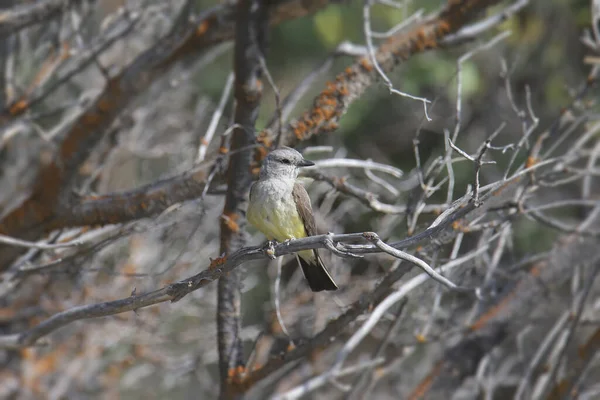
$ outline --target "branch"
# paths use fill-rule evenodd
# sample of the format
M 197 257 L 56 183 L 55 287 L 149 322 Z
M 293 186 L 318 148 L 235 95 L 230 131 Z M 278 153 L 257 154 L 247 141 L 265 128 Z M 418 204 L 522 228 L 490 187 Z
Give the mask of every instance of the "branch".
M 59 313 L 26 332 L 16 335 L 0 337 L 0 341 L 9 347 L 29 346 L 34 344 L 38 339 L 57 329 L 77 320 L 105 316 L 138 309 L 162 302 L 169 301 L 176 302 L 188 294 L 233 271 L 240 265 L 249 261 L 261 259 L 269 259 L 310 249 L 328 249 L 338 256 L 347 256 L 349 251 L 355 254 L 367 254 L 384 252 L 371 242 L 380 239 L 374 232 L 347 234 L 330 234 L 306 237 L 275 245 L 271 250 L 260 247 L 244 247 L 232 253 L 228 256 L 212 260 L 209 268 L 196 275 L 152 292 L 131 296 L 125 299 L 79 307 Z M 430 242 L 440 237 L 448 230 L 453 230 L 454 223 L 461 219 L 476 218 L 478 214 L 472 212 L 486 207 L 475 208 L 470 203 L 445 212 L 426 230 L 416 235 L 388 245 L 397 250 L 413 247 L 424 241 Z M 297 359 L 307 354 L 305 351 L 323 341 L 329 343 L 328 329 L 335 329 L 331 326 L 322 332 L 324 336 L 319 335 L 300 353 L 293 351 L 293 356 L 285 356 L 280 360 L 269 364 L 267 369 L 253 372 L 248 379 L 259 379 L 277 370 L 287 358 Z M 390 286 L 399 279 L 409 269 L 399 268 L 387 275 L 379 286 L 370 296 L 371 300 L 384 298 Z M 370 300 L 362 299 L 343 317 L 333 326 L 345 325 L 354 319 L 350 316 L 359 315 L 368 305 Z M 489 191 L 480 198 L 484 204 L 487 200 L 493 200 L 498 194 L 499 187 L 503 187 L 506 192 L 505 183 L 481 189 Z
M 383 252 L 369 242 L 378 235 L 371 232 L 342 234 L 337 235 L 329 234 L 308 237 L 274 245 L 272 249 L 267 249 L 263 246 L 257 246 L 245 247 L 233 252 L 228 256 L 211 260 L 210 266 L 198 274 L 154 291 L 143 294 L 135 294 L 123 299 L 73 308 L 56 314 L 34 327 L 20 334 L 0 336 L 0 342 L 6 347 L 24 347 L 34 345 L 39 339 L 60 328 L 78 320 L 107 316 L 136 310 L 167 301 L 176 302 L 189 294 L 234 271 L 239 265 L 254 260 L 265 260 L 295 253 L 302 250 L 319 249 L 343 248 L 353 243 L 362 243 L 361 248 L 352 251 L 359 254 L 379 253 Z M 395 247 L 404 247 L 405 243 L 400 241 Z
M 231 137 L 230 150 L 235 153 L 230 157 L 227 175 L 227 190 L 221 223 L 221 234 L 220 253 L 226 255 L 245 246 L 245 212 L 249 190 L 253 179 L 251 169 L 253 150 L 252 146 L 255 142 L 255 124 L 258 116 L 263 87 L 261 79 L 263 72 L 262 60 L 265 53 L 268 30 L 268 16 L 269 4 L 264 0 L 239 0 L 236 20 L 234 61 L 235 85 L 234 94 L 236 104 L 234 120 L 236 126 Z M 241 271 L 235 270 L 221 277 L 218 284 L 217 325 L 221 398 L 231 398 L 231 379 L 244 362 L 243 345 L 240 337 L 241 327 Z
M 328 176 L 314 169 L 307 169 L 301 174 L 315 180 L 325 182 L 327 183 L 340 192 L 353 197 L 357 199 L 375 211 L 390 214 L 400 214 L 406 212 L 406 206 L 402 205 L 398 205 L 386 204 L 379 201 L 376 194 L 364 190 L 348 183 L 346 179 Z
M 217 159 L 213 165 L 206 163 L 184 173 L 127 191 L 78 198 L 69 208 L 60 208 L 57 212 L 55 217 L 47 223 L 47 230 L 90 225 L 94 226 L 127 222 L 156 215 L 177 203 L 201 197 L 204 192 L 209 192 L 206 185 L 211 183 L 211 175 L 216 171 L 220 170 L 220 165 L 226 159 Z
M 537 303 L 543 296 L 548 286 L 562 281 L 571 274 L 573 266 L 583 259 L 592 263 L 600 261 L 600 253 L 596 252 L 600 241 L 596 238 L 581 238 L 577 235 L 569 235 L 557 240 L 553 250 L 549 252 L 546 258 L 532 265 L 527 274 L 514 285 L 512 289 L 488 307 L 469 328 L 473 332 L 483 331 L 485 335 L 501 326 L 505 334 L 498 338 L 497 344 L 509 334 L 514 334 L 523 328 L 523 320 L 526 320 L 531 309 L 528 304 Z M 422 396 L 435 398 L 438 394 L 453 392 L 462 382 L 463 378 L 474 373 L 474 369 L 486 352 L 471 354 L 472 358 L 467 362 L 466 353 L 457 350 L 469 347 L 469 343 L 472 338 L 468 337 L 447 352 L 443 359 L 436 363 L 437 367 L 432 370 L 421 382 L 408 398 L 413 399 L 421 398 Z
M 50 161 L 42 165 L 37 177 L 36 183 L 25 200 L 0 220 L 0 234 L 28 240 L 35 240 L 52 229 L 52 223 L 56 223 L 58 207 L 67 197 L 78 167 L 89 155 L 115 120 L 137 96 L 180 60 L 201 54 L 209 48 L 232 38 L 234 26 L 235 5 L 229 6 L 218 6 L 204 13 L 195 20 L 175 29 L 154 45 L 137 57 L 120 72 L 111 76 L 107 81 L 101 93 L 73 124 L 58 147 L 58 151 Z M 272 5 L 269 22 L 275 24 L 312 13 L 328 4 L 326 0 L 303 1 L 285 0 Z M 23 98 L 10 105 L 0 116 L 0 124 L 21 115 L 31 107 L 29 99 Z M 0 269 L 4 268 L 20 254 L 16 249 L 0 246 Z M 101 223 L 111 223 L 109 219 Z M 165 202 L 165 208 L 171 205 Z
M 46 22 L 50 19 L 57 16 L 67 9 L 83 1 L 79 0 L 43 0 L 32 4 L 21 4 L 6 10 L 0 11 L 0 36 L 7 36 L 20 30 L 35 24 Z
M 298 143 L 306 140 L 315 135 L 336 130 L 339 122 L 352 102 L 361 97 L 364 92 L 374 83 L 379 74 L 367 55 L 358 59 L 356 63 L 337 76 L 334 82 L 329 82 L 326 89 L 315 99 L 312 108 L 299 118 L 292 121 L 282 130 L 282 144 L 293 147 Z M 407 32 L 400 32 L 393 36 L 377 49 L 374 57 L 383 72 L 391 72 L 398 63 L 407 59 L 413 55 L 431 49 L 439 47 L 444 38 L 456 32 L 464 26 L 481 11 L 499 2 L 499 0 L 467 0 L 463 1 L 449 1 L 446 8 L 442 10 L 436 18 L 426 20 Z M 258 140 L 268 148 L 274 142 L 275 133 L 265 129 L 259 135 Z

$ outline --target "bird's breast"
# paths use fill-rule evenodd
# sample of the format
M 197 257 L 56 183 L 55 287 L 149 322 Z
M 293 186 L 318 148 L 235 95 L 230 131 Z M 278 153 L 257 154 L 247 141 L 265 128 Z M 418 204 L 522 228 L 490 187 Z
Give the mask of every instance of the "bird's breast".
M 252 189 L 251 198 L 248 208 L 247 217 L 249 222 L 259 230 L 270 240 L 274 239 L 281 242 L 289 239 L 305 237 L 306 233 L 303 222 L 298 214 L 291 189 L 275 182 L 263 182 L 259 181 L 253 185 Z

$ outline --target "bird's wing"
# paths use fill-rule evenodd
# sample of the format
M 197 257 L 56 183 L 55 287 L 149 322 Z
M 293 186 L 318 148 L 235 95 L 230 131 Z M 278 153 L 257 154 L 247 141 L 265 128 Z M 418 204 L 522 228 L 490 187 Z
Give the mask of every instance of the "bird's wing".
M 299 183 L 295 183 L 293 189 L 292 194 L 296 207 L 298 214 L 303 222 L 304 226 L 307 236 L 312 236 L 317 234 L 317 231 L 313 213 L 310 198 L 306 190 L 303 185 Z
M 255 186 L 255 184 L 258 182 L 253 182 L 250 187 L 249 194 L 249 201 L 252 201 L 252 196 L 253 190 Z

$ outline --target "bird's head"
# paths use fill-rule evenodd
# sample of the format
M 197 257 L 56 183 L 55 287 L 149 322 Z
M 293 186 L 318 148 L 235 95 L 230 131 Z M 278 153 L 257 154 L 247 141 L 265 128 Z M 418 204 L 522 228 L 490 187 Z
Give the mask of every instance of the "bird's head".
M 269 153 L 263 162 L 260 173 L 260 179 L 266 179 L 275 177 L 287 178 L 291 178 L 295 179 L 298 175 L 298 168 L 316 165 L 312 162 L 304 159 L 302 155 L 297 151 L 288 147 L 281 147 Z

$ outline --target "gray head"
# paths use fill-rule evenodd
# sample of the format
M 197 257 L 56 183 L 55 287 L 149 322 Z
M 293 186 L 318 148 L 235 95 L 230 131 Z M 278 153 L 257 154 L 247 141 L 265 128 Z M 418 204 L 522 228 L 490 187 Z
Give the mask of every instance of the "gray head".
M 314 163 L 304 159 L 302 155 L 297 151 L 288 147 L 281 147 L 269 153 L 263 162 L 260 173 L 260 179 L 276 177 L 295 179 L 298 175 L 298 167 L 305 167 L 314 165 Z

